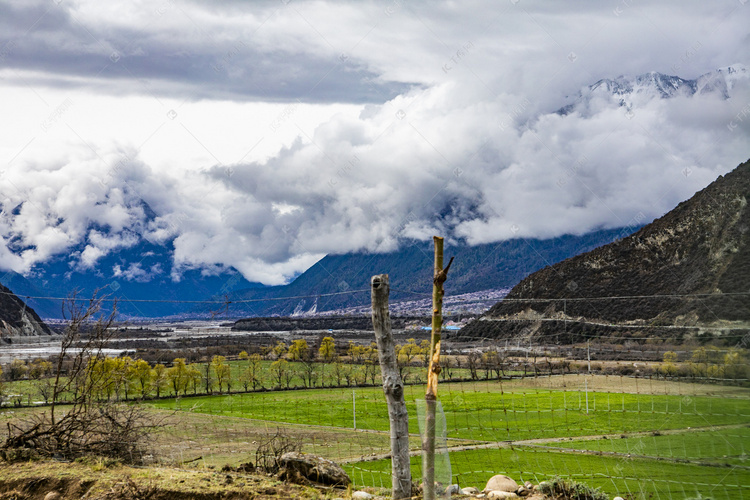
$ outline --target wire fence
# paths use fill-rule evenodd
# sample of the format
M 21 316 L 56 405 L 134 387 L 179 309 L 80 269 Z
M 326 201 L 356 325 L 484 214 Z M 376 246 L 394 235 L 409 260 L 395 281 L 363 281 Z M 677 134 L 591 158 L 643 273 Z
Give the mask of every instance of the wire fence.
M 496 473 L 536 485 L 557 477 L 578 482 L 627 499 L 743 499 L 750 484 L 750 385 L 748 381 L 748 325 L 738 321 L 678 326 L 679 334 L 664 325 L 614 323 L 593 319 L 541 315 L 493 318 L 498 334 L 470 338 L 450 331 L 444 343 L 438 394 L 445 420 L 445 440 L 441 452 L 450 470 L 442 482 L 480 489 Z M 372 332 L 322 329 L 310 332 L 236 332 L 225 327 L 208 334 L 207 339 L 235 339 L 221 346 L 217 340 L 179 350 L 144 347 L 110 359 L 99 396 L 101 400 L 137 401 L 167 424 L 154 431 L 140 460 L 185 467 L 240 472 L 268 462 L 282 450 L 299 449 L 342 463 L 356 485 L 388 490 L 391 484 L 388 418 Z M 413 478 L 417 484 L 421 476 L 419 410 L 426 389 L 425 344 L 430 335 L 417 320 L 396 331 L 397 351 L 409 416 Z M 33 405 L 44 401 L 45 369 L 38 360 L 4 365 L 2 419 L 10 421 L 37 410 Z M 577 321 L 593 327 L 571 344 L 562 344 L 556 330 Z M 540 335 L 539 324 L 549 320 L 552 328 Z M 502 334 L 505 325 L 513 325 L 513 337 Z M 166 342 L 158 337 L 170 332 L 160 332 L 148 341 Z

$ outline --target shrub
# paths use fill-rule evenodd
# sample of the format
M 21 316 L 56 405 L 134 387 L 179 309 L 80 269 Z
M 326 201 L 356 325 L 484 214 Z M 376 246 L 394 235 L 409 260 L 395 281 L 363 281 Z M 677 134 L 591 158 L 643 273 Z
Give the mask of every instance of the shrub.
M 581 483 L 565 480 L 556 475 L 555 477 L 548 481 L 544 481 L 538 485 L 538 489 L 541 493 L 550 496 L 556 500 L 609 500 L 609 497 L 598 488 L 593 488 Z
M 275 434 L 260 442 L 256 451 L 256 467 L 261 468 L 267 473 L 274 474 L 280 470 L 280 459 L 283 454 L 294 451 L 300 451 L 302 447 L 301 442 L 297 439 L 284 433 L 281 429 L 277 429 Z

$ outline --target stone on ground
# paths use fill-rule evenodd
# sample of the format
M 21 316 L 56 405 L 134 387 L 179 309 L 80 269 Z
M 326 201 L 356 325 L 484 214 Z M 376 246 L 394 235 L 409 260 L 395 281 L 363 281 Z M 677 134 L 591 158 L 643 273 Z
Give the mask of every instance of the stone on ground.
M 491 500 L 502 500 L 519 499 L 520 497 L 513 492 L 504 491 L 496 490 L 492 490 L 487 493 L 487 498 Z
M 480 493 L 481 492 L 477 489 L 479 488 L 471 487 L 465 487 L 467 488 L 462 488 L 459 493 L 459 494 L 464 495 L 476 495 Z
M 282 475 L 286 478 L 293 479 L 298 475 L 310 481 L 326 485 L 343 486 L 347 486 L 351 484 L 351 480 L 341 466 L 332 461 L 316 455 L 298 452 L 289 452 L 282 455 L 280 459 L 280 463 L 283 469 Z
M 370 500 L 374 498 L 375 497 L 371 494 L 364 491 L 356 491 L 352 493 L 351 498 L 355 500 Z
M 488 481 L 486 486 L 483 491 L 486 493 L 492 491 L 515 492 L 518 490 L 519 486 L 517 482 L 511 478 L 507 476 L 503 475 L 495 475 Z

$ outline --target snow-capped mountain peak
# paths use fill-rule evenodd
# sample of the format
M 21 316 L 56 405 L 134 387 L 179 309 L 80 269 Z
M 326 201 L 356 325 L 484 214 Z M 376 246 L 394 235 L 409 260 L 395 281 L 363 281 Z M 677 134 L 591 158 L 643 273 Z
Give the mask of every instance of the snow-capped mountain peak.
M 702 75 L 694 79 L 687 79 L 674 75 L 668 75 L 654 71 L 632 77 L 620 76 L 615 79 L 602 79 L 582 89 L 577 95 L 573 102 L 559 109 L 556 113 L 564 115 L 577 111 L 585 114 L 591 100 L 596 98 L 613 99 L 619 105 L 631 109 L 639 104 L 656 98 L 665 99 L 679 96 L 690 97 L 697 95 L 715 95 L 725 99 L 730 98 L 731 91 L 739 81 L 750 77 L 750 73 L 743 64 L 734 64 Z

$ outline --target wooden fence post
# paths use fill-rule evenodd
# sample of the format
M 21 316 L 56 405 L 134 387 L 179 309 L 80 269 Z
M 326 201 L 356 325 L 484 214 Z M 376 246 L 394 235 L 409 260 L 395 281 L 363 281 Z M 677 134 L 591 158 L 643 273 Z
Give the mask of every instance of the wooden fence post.
M 431 333 L 430 358 L 427 379 L 427 388 L 425 397 L 426 409 L 422 456 L 423 472 L 422 470 L 424 500 L 435 500 L 435 443 L 437 394 L 438 376 L 441 370 L 440 363 L 440 351 L 442 320 L 442 304 L 444 292 L 443 285 L 447 278 L 447 273 L 453 261 L 452 257 L 444 270 L 443 267 L 443 245 L 444 241 L 442 237 L 434 236 L 434 243 L 433 311 Z
M 389 278 L 387 274 L 372 276 L 371 284 L 372 318 L 377 344 L 383 383 L 383 389 L 386 396 L 390 423 L 391 456 L 392 464 L 392 496 L 393 500 L 411 498 L 411 476 L 409 454 L 408 414 L 404 399 L 404 387 L 398 370 L 388 304 L 389 298 Z

